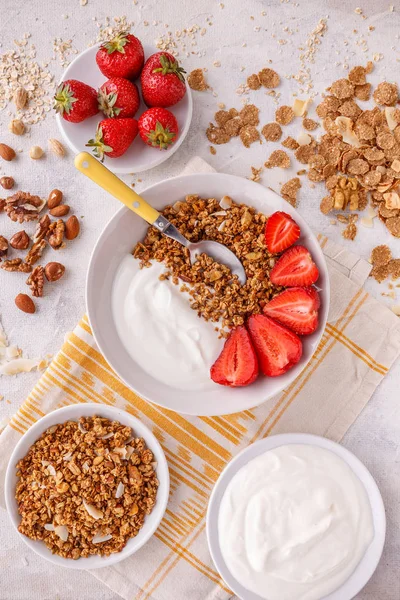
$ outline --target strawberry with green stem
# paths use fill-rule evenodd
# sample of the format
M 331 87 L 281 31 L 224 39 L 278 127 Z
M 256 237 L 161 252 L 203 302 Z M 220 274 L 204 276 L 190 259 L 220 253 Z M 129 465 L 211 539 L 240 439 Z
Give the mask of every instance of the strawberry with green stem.
M 89 140 L 86 146 L 93 148 L 93 154 L 103 162 L 105 155 L 111 158 L 116 158 L 122 156 L 128 149 L 138 133 L 138 127 L 137 120 L 132 118 L 122 118 L 120 119 L 105 119 L 98 124 L 96 134 L 94 139 Z
M 153 107 L 144 112 L 139 119 L 138 123 L 139 133 L 142 140 L 148 145 L 157 148 L 161 150 L 166 149 L 175 142 L 178 132 L 178 124 L 176 118 L 171 112 L 164 108 L 158 107 Z
M 168 107 L 173 105 L 180 101 L 184 96 L 186 92 L 186 88 L 184 75 L 185 71 L 179 64 L 177 60 L 170 54 L 166 52 L 159 52 L 149 57 L 144 66 L 141 76 L 141 86 L 143 99 L 147 106 L 152 107 Z
M 97 93 L 95 89 L 88 85 L 77 80 L 71 79 L 61 83 L 57 89 L 54 99 L 54 108 L 66 121 L 78 123 L 98 113 Z
M 134 79 L 138 77 L 143 67 L 144 61 L 144 52 L 143 47 L 139 39 L 133 35 L 126 32 L 121 32 L 109 41 L 102 44 L 96 54 L 96 61 L 100 70 L 107 78 L 118 77 L 122 77 L 128 79 Z
M 101 86 L 98 93 L 98 103 L 99 109 L 103 112 L 110 118 L 116 117 L 121 118 L 134 117 L 139 107 L 140 102 L 139 93 L 136 85 L 125 78 L 117 77 L 112 77 Z

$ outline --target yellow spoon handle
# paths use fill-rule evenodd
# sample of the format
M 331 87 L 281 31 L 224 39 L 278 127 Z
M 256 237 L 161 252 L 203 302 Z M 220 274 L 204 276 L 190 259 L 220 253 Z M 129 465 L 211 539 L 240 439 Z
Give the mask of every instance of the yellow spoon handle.
M 149 223 L 153 224 L 160 214 L 159 212 L 150 205 L 140 196 L 120 179 L 95 158 L 87 152 L 81 152 L 75 158 L 75 167 L 94 182 L 112 195 L 121 202 L 128 208 L 137 214 Z

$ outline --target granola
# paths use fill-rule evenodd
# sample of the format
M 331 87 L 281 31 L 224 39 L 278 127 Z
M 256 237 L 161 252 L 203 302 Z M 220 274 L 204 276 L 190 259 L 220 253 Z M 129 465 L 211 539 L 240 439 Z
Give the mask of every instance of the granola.
M 242 287 L 226 266 L 217 263 L 207 255 L 201 255 L 195 263 L 191 264 L 188 251 L 180 244 L 163 235 L 156 229 L 150 226 L 143 241 L 136 244 L 132 254 L 140 261 L 141 268 L 151 267 L 152 261 L 164 262 L 167 271 L 162 277 L 171 281 L 189 294 L 191 307 L 204 319 L 220 323 L 222 330 L 220 335 L 226 335 L 224 328 L 228 329 L 244 323 L 249 315 L 261 312 L 266 302 L 282 289 L 272 284 L 269 279 L 269 273 L 275 262 L 275 257 L 266 249 L 264 233 L 267 217 L 244 204 L 236 204 L 231 198 L 225 197 L 220 202 L 214 198 L 201 198 L 196 195 L 190 195 L 183 201 L 178 201 L 172 206 L 167 206 L 162 213 L 188 239 L 193 243 L 207 238 L 222 243 L 235 253 L 242 263 L 248 277 L 246 282 Z
M 158 484 L 153 454 L 146 446 L 143 439 L 134 436 L 132 429 L 116 421 L 95 416 L 79 418 L 79 422 L 71 421 L 50 427 L 31 447 L 26 456 L 16 465 L 18 481 L 15 496 L 21 518 L 18 531 L 32 539 L 43 541 L 52 552 L 66 558 L 76 559 L 98 554 L 106 556 L 121 551 L 129 540 L 137 535 L 143 525 L 146 515 L 150 514 L 155 504 Z

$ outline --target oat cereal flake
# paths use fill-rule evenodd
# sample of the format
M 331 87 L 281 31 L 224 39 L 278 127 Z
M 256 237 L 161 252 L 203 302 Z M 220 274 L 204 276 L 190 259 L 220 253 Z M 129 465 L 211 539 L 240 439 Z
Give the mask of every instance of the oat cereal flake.
M 381 266 L 389 264 L 392 257 L 390 249 L 387 245 L 380 245 L 372 249 L 370 260 L 373 266 Z
M 276 122 L 282 125 L 287 125 L 292 122 L 295 116 L 293 109 L 289 106 L 280 106 L 276 111 L 275 116 Z
M 273 70 L 269 68 L 264 68 L 258 73 L 258 77 L 260 82 L 264 87 L 272 89 L 277 87 L 280 83 L 280 78 L 278 74 Z
M 203 91 L 207 90 L 209 86 L 207 84 L 205 80 L 203 69 L 199 68 L 194 70 L 188 75 L 187 80 L 190 88 L 196 91 Z
M 282 129 L 278 123 L 271 123 L 264 125 L 261 132 L 264 137 L 265 137 L 266 141 L 270 141 L 274 142 L 279 141 L 282 135 Z
M 286 169 L 290 167 L 290 158 L 286 152 L 282 150 L 274 150 L 265 164 L 265 168 L 271 168 L 278 167 Z

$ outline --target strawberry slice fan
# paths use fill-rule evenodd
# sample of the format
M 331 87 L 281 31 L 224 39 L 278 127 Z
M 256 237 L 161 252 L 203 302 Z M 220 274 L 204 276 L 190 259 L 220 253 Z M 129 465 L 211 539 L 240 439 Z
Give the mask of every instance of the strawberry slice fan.
M 254 381 L 260 372 L 267 377 L 276 377 L 282 375 L 299 362 L 303 351 L 302 343 L 299 335 L 310 335 L 317 329 L 320 300 L 317 290 L 312 286 L 318 279 L 320 273 L 307 248 L 301 245 L 293 246 L 300 236 L 300 228 L 291 216 L 283 212 L 279 211 L 272 214 L 268 219 L 265 231 L 265 241 L 269 252 L 275 254 L 282 253 L 269 274 L 271 283 L 278 287 L 287 288 L 274 296 L 263 308 L 263 314 L 253 314 L 248 319 L 246 325 L 235 328 L 229 336 L 219 357 L 211 368 L 210 375 L 214 382 L 227 386 L 236 387 L 248 385 Z

